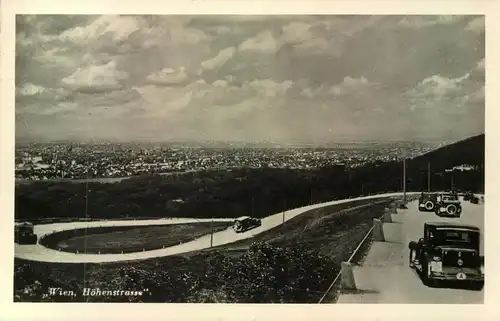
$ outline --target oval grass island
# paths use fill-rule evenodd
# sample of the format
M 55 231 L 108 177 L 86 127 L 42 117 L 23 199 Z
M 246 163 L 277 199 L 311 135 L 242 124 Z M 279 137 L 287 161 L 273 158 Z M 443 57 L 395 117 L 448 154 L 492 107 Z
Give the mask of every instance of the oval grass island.
M 61 231 L 47 235 L 40 240 L 40 244 L 48 248 L 60 251 L 78 254 L 111 254 L 130 253 L 160 249 L 188 242 L 213 232 L 215 233 L 226 229 L 231 226 L 231 222 L 200 222 L 196 223 L 188 223 L 161 225 L 143 226 L 124 226 L 92 227 Z

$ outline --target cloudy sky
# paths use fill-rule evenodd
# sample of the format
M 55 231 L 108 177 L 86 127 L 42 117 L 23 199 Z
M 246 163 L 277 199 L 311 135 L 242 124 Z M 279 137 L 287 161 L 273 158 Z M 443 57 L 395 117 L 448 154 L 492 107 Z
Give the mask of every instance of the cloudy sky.
M 17 16 L 16 43 L 16 135 L 18 139 L 52 139 L 166 140 L 326 141 L 345 140 L 440 140 L 458 139 L 484 132 L 484 18 L 475 16 L 122 16 L 39 16 Z

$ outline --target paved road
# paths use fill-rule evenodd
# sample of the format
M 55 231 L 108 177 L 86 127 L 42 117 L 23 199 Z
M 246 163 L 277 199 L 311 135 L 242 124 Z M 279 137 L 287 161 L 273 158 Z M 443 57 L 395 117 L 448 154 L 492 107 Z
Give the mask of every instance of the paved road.
M 162 249 L 140 252 L 117 254 L 76 254 L 49 249 L 39 244 L 33 245 L 21 245 L 15 244 L 15 257 L 28 260 L 59 263 L 97 263 L 127 261 L 169 256 L 198 250 L 202 250 L 210 247 L 210 235 L 206 235 L 192 241 Z M 189 219 L 172 219 L 168 220 L 164 219 L 162 220 L 130 221 L 79 222 L 69 223 L 59 223 L 35 226 L 35 233 L 42 236 L 56 231 L 69 230 L 77 228 L 103 226 L 112 226 L 159 225 L 179 223 L 181 221 L 185 223 L 194 223 L 201 220 Z M 262 219 L 262 226 L 243 233 L 236 233 L 231 229 L 224 230 L 213 234 L 213 246 L 218 246 L 232 243 L 241 240 L 250 238 L 258 234 L 283 224 L 283 213 L 277 213 Z M 402 193 L 392 193 L 388 194 L 375 195 L 335 201 L 307 206 L 285 211 L 285 221 L 289 220 L 309 210 L 326 206 L 358 200 L 386 197 L 401 196 Z
M 424 285 L 414 270 L 410 269 L 408 265 L 408 258 L 409 254 L 408 243 L 412 240 L 416 241 L 423 236 L 423 227 L 425 222 L 434 221 L 440 222 L 447 221 L 475 225 L 484 231 L 484 205 L 477 205 L 462 201 L 463 211 L 461 218 L 450 218 L 438 217 L 433 213 L 419 212 L 417 208 L 417 202 L 408 203 L 408 209 L 392 215 L 394 223 L 384 223 L 384 232 L 387 242 L 374 242 L 374 243 L 361 267 L 354 267 L 354 276 L 358 291 L 343 291 L 336 303 L 426 303 L 463 304 L 470 303 L 479 304 L 484 302 L 484 291 L 478 291 L 456 288 L 431 288 Z M 484 236 L 482 235 L 480 252 L 484 254 Z

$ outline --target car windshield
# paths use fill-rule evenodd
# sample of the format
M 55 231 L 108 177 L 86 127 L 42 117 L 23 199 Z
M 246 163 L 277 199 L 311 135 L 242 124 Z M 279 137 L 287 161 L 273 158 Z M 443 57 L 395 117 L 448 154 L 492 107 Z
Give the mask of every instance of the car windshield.
M 450 245 L 470 245 L 477 244 L 479 239 L 479 233 L 474 231 L 454 229 L 442 229 L 440 230 L 438 229 L 433 232 L 430 232 L 429 235 L 430 240 L 435 244 Z
M 444 201 L 454 201 L 458 199 L 457 196 L 453 195 L 444 195 L 443 198 Z

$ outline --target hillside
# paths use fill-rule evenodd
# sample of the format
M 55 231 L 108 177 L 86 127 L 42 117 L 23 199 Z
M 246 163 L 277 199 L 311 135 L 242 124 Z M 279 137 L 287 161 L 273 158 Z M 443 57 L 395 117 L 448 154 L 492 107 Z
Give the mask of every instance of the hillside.
M 485 148 L 485 135 L 482 134 L 445 146 L 423 155 L 407 160 L 408 190 L 419 190 L 427 188 L 427 181 L 428 165 L 430 162 L 431 186 L 431 190 L 437 190 L 448 189 L 453 185 L 454 188 L 462 190 L 472 190 L 476 192 L 483 190 L 484 172 L 481 167 L 484 166 Z M 466 171 L 454 170 L 453 172 L 447 171 L 461 165 L 472 165 L 474 169 Z

